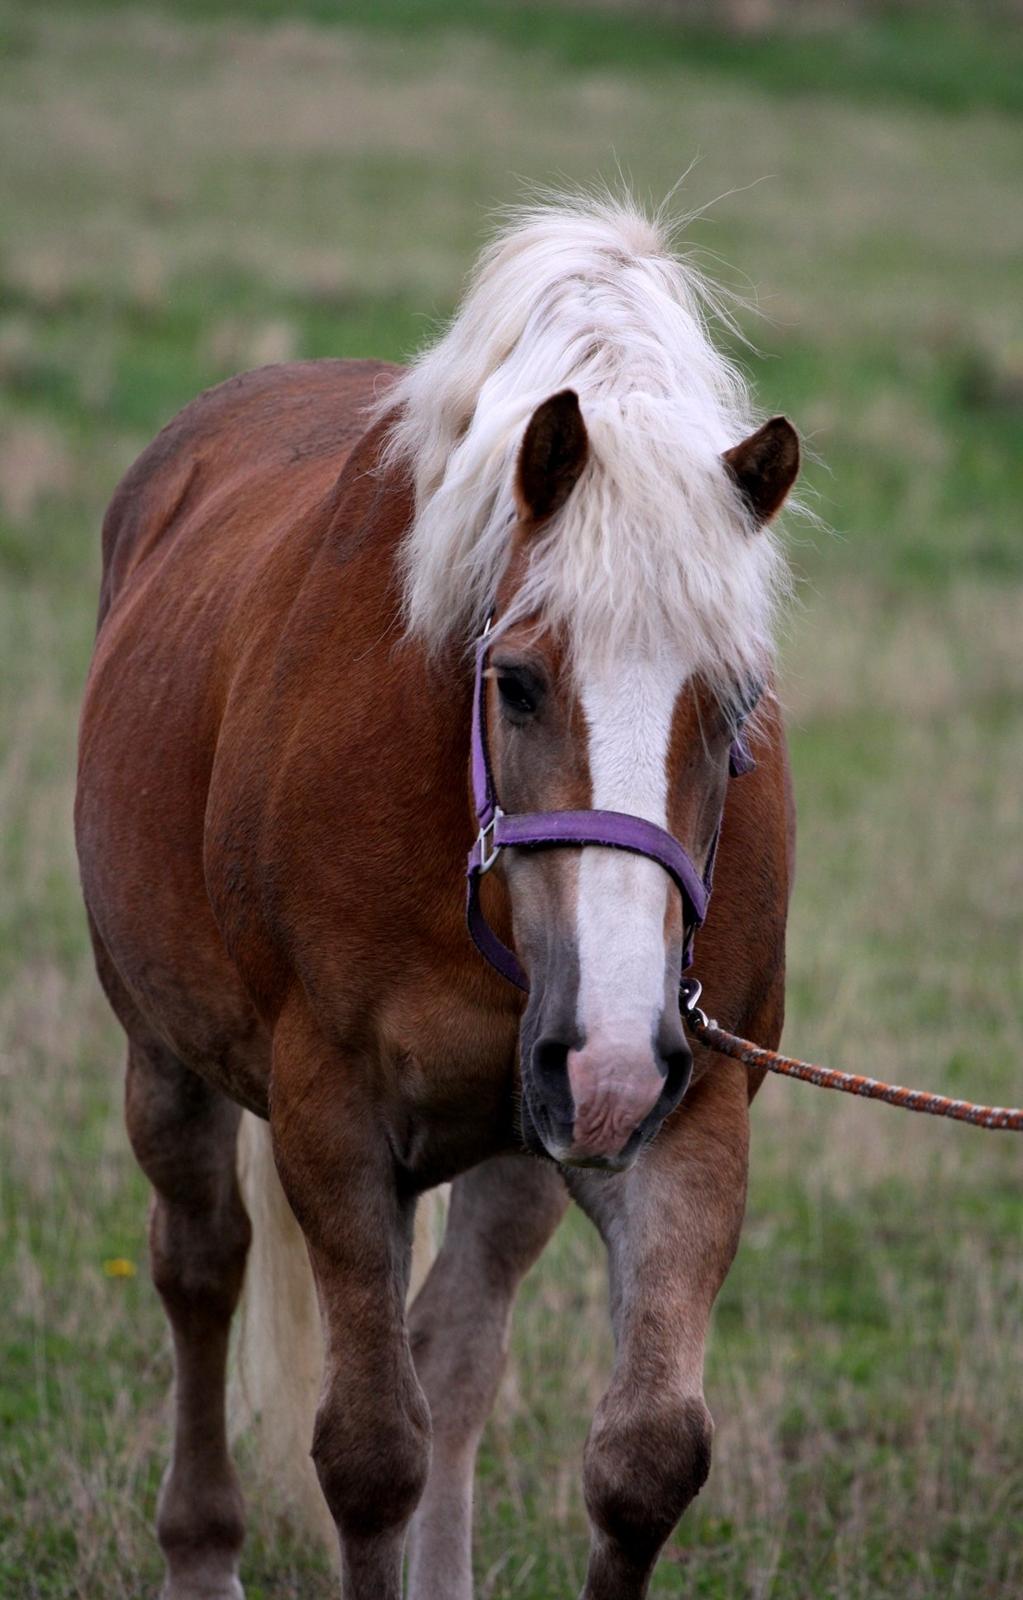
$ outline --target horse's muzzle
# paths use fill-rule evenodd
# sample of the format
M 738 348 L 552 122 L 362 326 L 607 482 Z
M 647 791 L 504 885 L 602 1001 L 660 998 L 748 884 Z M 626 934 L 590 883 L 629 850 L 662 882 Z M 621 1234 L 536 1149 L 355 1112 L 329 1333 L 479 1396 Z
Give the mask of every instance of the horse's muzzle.
M 539 1143 L 548 1154 L 564 1165 L 593 1166 L 619 1171 L 631 1164 L 641 1145 L 655 1133 L 666 1116 L 677 1106 L 688 1085 L 693 1058 L 680 1029 L 666 1052 L 651 1044 L 632 1050 L 591 1041 L 567 1041 L 548 1035 L 536 1040 L 523 1062 L 523 1130 L 528 1143 Z

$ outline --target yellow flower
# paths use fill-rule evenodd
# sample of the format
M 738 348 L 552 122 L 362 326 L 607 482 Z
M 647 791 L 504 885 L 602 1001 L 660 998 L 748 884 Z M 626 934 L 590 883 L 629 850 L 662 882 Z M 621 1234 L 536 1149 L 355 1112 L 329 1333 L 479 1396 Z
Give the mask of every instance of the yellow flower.
M 113 1278 L 129 1278 L 136 1275 L 136 1266 L 132 1261 L 125 1258 L 117 1257 L 104 1260 L 103 1269 L 106 1276 Z

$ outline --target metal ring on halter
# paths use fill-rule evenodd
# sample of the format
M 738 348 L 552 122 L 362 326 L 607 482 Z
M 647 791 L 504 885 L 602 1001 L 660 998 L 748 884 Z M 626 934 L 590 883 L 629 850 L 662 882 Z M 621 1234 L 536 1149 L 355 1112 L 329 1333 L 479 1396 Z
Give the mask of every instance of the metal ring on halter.
M 481 827 L 477 839 L 479 850 L 478 872 L 482 875 L 488 872 L 496 862 L 502 847 L 494 841 L 494 834 L 497 824 L 504 814 L 500 807 L 495 807 L 494 814 L 486 825 Z
M 702 994 L 702 984 L 698 979 L 691 977 L 683 977 L 680 981 L 680 1002 L 683 1019 L 692 1021 L 698 1028 L 712 1026 L 705 1012 L 698 1004 Z

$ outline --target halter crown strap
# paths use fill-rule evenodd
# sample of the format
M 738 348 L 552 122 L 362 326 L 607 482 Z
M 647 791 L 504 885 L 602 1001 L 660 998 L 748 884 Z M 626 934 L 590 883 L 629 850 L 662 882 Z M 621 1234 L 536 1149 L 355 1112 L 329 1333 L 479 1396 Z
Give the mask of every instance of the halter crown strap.
M 476 643 L 476 650 L 471 737 L 471 775 L 475 809 L 479 828 L 484 831 L 493 820 L 497 807 L 489 759 L 489 751 L 486 727 L 486 711 L 483 678 L 491 623 L 489 619 L 483 633 Z
M 708 906 L 720 823 L 711 846 L 705 871 L 701 874 L 680 842 L 664 829 L 639 816 L 613 811 L 591 809 L 505 815 L 498 804 L 489 761 L 484 688 L 484 672 L 490 622 L 477 643 L 471 733 L 471 780 L 479 830 L 467 862 L 467 920 L 469 932 L 481 953 L 500 974 L 521 989 L 528 990 L 528 981 L 514 953 L 498 938 L 485 918 L 480 901 L 480 881 L 504 847 L 527 849 L 592 845 L 628 851 L 656 861 L 674 881 L 682 896 L 686 934 L 682 969 L 691 966 L 695 933 L 704 922 Z M 735 740 L 729 755 L 732 776 L 751 770 L 753 763 L 742 739 Z

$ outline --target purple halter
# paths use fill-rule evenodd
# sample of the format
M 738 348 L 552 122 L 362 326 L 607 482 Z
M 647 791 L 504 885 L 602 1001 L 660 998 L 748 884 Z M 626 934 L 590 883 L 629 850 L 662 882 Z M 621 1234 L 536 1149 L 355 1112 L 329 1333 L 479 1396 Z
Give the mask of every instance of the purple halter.
M 498 804 L 489 762 L 484 693 L 484 671 L 490 623 L 477 643 L 471 738 L 471 768 L 473 795 L 479 831 L 467 861 L 467 921 L 470 934 L 481 953 L 500 974 L 523 991 L 528 989 L 527 977 L 513 952 L 496 936 L 484 916 L 480 900 L 480 879 L 494 864 L 501 849 L 596 845 L 633 852 L 656 861 L 674 881 L 682 896 L 685 933 L 683 971 L 692 964 L 694 936 L 707 915 L 720 823 L 715 833 L 704 873 L 700 873 L 685 848 L 666 830 L 636 815 L 595 809 L 505 815 Z M 755 765 L 741 737 L 733 742 L 730 755 L 730 774 L 741 775 Z

